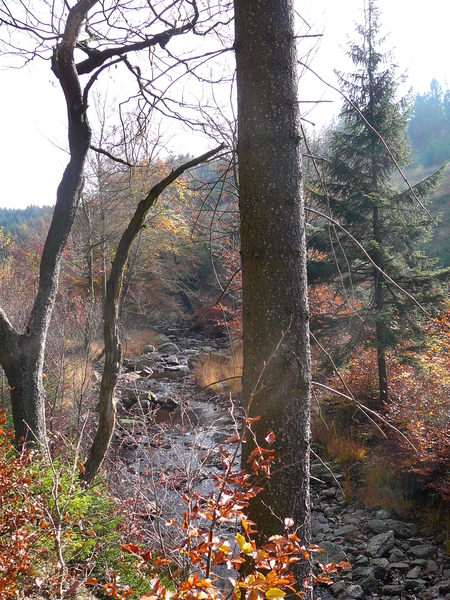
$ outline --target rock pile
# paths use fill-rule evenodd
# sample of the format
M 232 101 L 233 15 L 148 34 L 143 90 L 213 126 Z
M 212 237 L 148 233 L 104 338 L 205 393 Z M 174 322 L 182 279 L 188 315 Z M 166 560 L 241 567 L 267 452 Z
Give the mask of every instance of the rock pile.
M 386 600 L 394 598 L 428 600 L 435 599 L 450 600 L 450 557 L 446 556 L 447 533 L 444 525 L 436 531 L 429 528 L 426 523 L 418 523 L 411 519 L 384 510 L 370 511 L 345 502 L 339 489 L 328 470 L 318 461 L 313 461 L 311 468 L 314 478 L 312 482 L 312 524 L 313 542 L 323 548 L 323 553 L 314 554 L 314 561 L 326 564 L 348 561 L 353 568 L 333 575 L 334 583 L 325 591 L 320 587 L 315 594 L 317 598 L 330 598 L 329 592 L 340 600 L 360 599 L 369 600 Z M 334 474 L 338 481 L 343 475 Z

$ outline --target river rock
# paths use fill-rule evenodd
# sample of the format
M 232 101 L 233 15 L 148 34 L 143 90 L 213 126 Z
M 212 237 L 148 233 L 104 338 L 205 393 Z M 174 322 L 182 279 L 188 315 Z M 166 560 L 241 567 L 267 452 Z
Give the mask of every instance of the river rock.
M 343 538 L 347 541 L 351 541 L 349 542 L 355 541 L 358 537 L 360 533 L 359 529 L 354 525 L 346 525 L 335 530 L 335 535 Z
M 395 541 L 394 536 L 394 532 L 391 530 L 377 535 L 370 539 L 367 546 L 367 554 L 372 557 L 377 558 L 381 558 L 394 547 Z
M 390 564 L 391 569 L 394 570 L 402 571 L 407 571 L 410 569 L 410 565 L 408 563 L 402 562 L 394 562 Z
M 369 567 L 365 566 L 359 566 L 361 567 L 356 567 L 353 571 L 353 575 L 357 578 L 361 578 L 371 576 L 369 575 L 374 575 L 373 569 Z
M 367 577 L 359 580 L 358 582 L 359 584 L 366 594 L 376 592 L 378 588 L 378 582 L 374 576 L 373 574 L 372 574 Z
M 406 574 L 406 578 L 409 579 L 417 579 L 421 571 L 421 569 L 419 566 L 415 566 Z
M 379 520 L 384 520 L 389 519 L 391 515 L 390 511 L 384 509 L 380 509 L 375 512 L 375 518 Z
M 401 594 L 405 588 L 403 584 L 387 584 L 389 585 L 384 585 L 382 588 L 382 592 L 387 595 L 396 596 L 401 596 Z
M 374 574 L 377 580 L 384 581 L 386 578 L 391 568 L 391 565 L 387 559 L 383 558 L 374 558 L 376 559 L 371 559 L 369 563 L 374 572 Z
M 152 359 L 148 358 L 141 358 L 134 363 L 134 370 L 139 371 L 150 368 L 154 365 L 154 361 Z
M 367 520 L 367 525 L 370 530 L 371 531 L 376 534 L 378 534 L 386 532 L 388 528 L 387 524 L 385 520 L 377 519 L 372 519 L 368 521 Z
M 174 366 L 175 365 L 179 365 L 180 363 L 179 359 L 178 359 L 177 355 L 169 355 L 165 361 L 165 364 L 168 365 Z
M 429 545 L 420 545 L 414 546 L 410 548 L 409 553 L 418 558 L 430 558 L 436 554 L 437 550 L 436 546 Z
M 348 584 L 344 581 L 340 580 L 341 581 L 338 581 L 332 585 L 330 587 L 331 592 L 336 596 L 338 596 L 346 589 Z
M 333 542 L 325 541 L 321 543 L 321 548 L 323 549 L 323 553 L 317 555 L 320 562 L 325 564 L 336 563 L 347 560 L 347 555 L 341 545 L 332 543 Z
M 169 337 L 166 335 L 161 333 L 156 336 L 156 338 L 160 343 L 161 344 L 167 343 L 171 341 Z
M 389 529 L 393 530 L 396 538 L 407 539 L 416 536 L 418 532 L 417 526 L 413 523 L 407 522 L 397 521 L 389 519 L 386 523 Z
M 168 341 L 168 342 L 161 344 L 158 348 L 158 352 L 161 354 L 166 354 L 170 355 L 173 354 L 177 354 L 181 351 L 180 350 L 178 346 L 172 342 Z
M 336 495 L 336 489 L 335 487 L 331 487 L 331 488 L 326 489 L 321 492 L 321 497 L 329 499 L 330 498 L 334 498 Z
M 338 599 L 341 600 L 345 600 L 360 599 L 364 598 L 365 593 L 359 584 L 354 584 L 347 587 L 343 592 L 339 594 Z

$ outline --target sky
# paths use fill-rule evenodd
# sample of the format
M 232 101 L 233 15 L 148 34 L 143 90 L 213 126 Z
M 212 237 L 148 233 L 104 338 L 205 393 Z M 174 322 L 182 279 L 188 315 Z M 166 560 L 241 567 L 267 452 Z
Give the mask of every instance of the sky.
M 0 172 L 0 208 L 24 208 L 30 204 L 43 205 L 54 204 L 58 185 L 68 158 L 64 148 L 66 143 L 66 116 L 63 96 L 47 64 L 41 61 L 20 70 L 0 70 L 0 113 L 1 117 Z M 413 6 L 410 0 L 379 0 L 384 33 L 389 34 L 385 49 L 392 49 L 400 72 L 408 75 L 404 93 L 411 87 L 414 93 L 426 93 L 431 81 L 434 77 L 445 87 L 450 84 L 450 68 L 447 30 L 450 19 L 450 0 L 433 0 Z M 345 72 L 351 69 L 344 51 L 348 41 L 354 39 L 355 23 L 361 22 L 363 0 L 296 0 L 296 8 L 308 25 L 302 31 L 323 34 L 309 61 L 311 67 L 324 80 L 335 85 L 334 68 Z M 301 78 L 299 94 L 302 100 L 324 100 L 331 101 L 317 105 L 301 103 L 304 118 L 319 128 L 327 124 L 339 111 L 341 100 L 338 94 L 310 74 Z M 180 137 L 178 150 L 180 154 L 195 151 L 189 138 Z M 298 51 L 302 57 L 303 48 L 301 43 Z M 199 151 L 204 149 L 199 141 Z

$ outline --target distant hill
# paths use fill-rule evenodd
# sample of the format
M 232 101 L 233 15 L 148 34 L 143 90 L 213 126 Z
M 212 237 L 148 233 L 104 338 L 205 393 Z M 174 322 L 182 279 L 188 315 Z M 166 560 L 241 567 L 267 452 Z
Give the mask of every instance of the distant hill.
M 49 206 L 37 207 L 39 206 L 31 205 L 24 209 L 18 209 L 0 208 L 0 227 L 4 228 L 5 232 L 15 233 L 19 227 L 24 224 L 30 224 L 30 222 L 36 219 L 47 219 L 53 214 L 53 207 Z

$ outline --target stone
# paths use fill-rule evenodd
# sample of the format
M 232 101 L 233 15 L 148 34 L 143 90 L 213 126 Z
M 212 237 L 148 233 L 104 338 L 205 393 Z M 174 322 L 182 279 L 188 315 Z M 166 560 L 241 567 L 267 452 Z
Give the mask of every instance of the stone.
M 406 574 L 406 578 L 409 579 L 416 579 L 418 578 L 421 571 L 421 569 L 419 566 L 415 566 Z
M 171 365 L 178 365 L 180 364 L 177 355 L 169 355 L 166 360 L 166 364 Z
M 156 350 L 155 346 L 149 344 L 144 346 L 143 351 L 144 354 L 151 353 L 155 352 Z
M 324 534 L 329 532 L 331 528 L 330 527 L 327 523 L 323 523 L 313 519 L 312 523 L 311 528 L 313 536 L 317 536 L 319 534 Z
M 148 369 L 154 366 L 154 362 L 152 359 L 148 358 L 142 358 L 140 359 L 134 363 L 134 370 L 136 371 L 140 371 L 146 369 Z
M 378 582 L 374 576 L 375 575 L 369 575 L 369 576 L 365 578 L 358 581 L 358 583 L 364 591 L 366 594 L 372 592 L 376 592 L 378 588 Z
M 425 540 L 422 538 L 412 538 L 412 537 L 408 539 L 408 544 L 411 546 L 415 546 L 422 545 L 426 544 L 426 540 Z
M 360 555 L 356 557 L 355 562 L 355 566 L 364 566 L 368 565 L 369 561 L 368 557 L 367 557 L 364 555 Z
M 406 579 L 404 583 L 406 589 L 412 589 L 417 590 L 417 588 L 419 588 L 423 589 L 426 585 L 426 581 L 422 579 Z
M 430 573 L 436 574 L 439 570 L 437 563 L 433 560 L 429 559 L 426 563 L 426 570 Z M 449 575 L 450 577 L 450 572 Z
M 418 545 L 410 548 L 409 553 L 418 558 L 430 558 L 436 554 L 437 550 L 437 546 L 427 545 Z
M 164 343 L 159 346 L 158 351 L 161 354 L 166 354 L 170 355 L 172 354 L 176 354 L 180 352 L 180 350 L 178 346 L 172 342 L 168 341 L 168 342 Z
M 396 596 L 400 596 L 401 594 L 404 590 L 404 585 L 400 584 L 387 584 L 389 585 L 384 585 L 382 588 L 382 592 L 387 595 Z
M 370 539 L 367 546 L 367 554 L 372 557 L 376 558 L 380 558 L 387 553 L 393 548 L 395 543 L 394 534 L 392 530 L 387 531 L 387 532 L 379 534 Z
M 368 521 L 367 522 L 367 526 L 370 530 L 372 532 L 376 534 L 378 534 L 386 532 L 388 528 L 386 521 L 378 519 L 373 519 Z
M 347 584 L 343 581 L 339 581 L 330 586 L 330 588 L 331 592 L 336 596 L 337 596 L 341 593 L 347 588 Z
M 336 488 L 332 487 L 322 491 L 320 495 L 325 498 L 334 498 L 336 495 Z
M 338 596 L 339 600 L 345 600 L 360 599 L 364 598 L 365 593 L 361 586 L 356 584 L 350 585 Z
M 407 571 L 410 569 L 410 565 L 408 563 L 400 562 L 394 562 L 390 564 L 391 569 L 401 571 Z
M 339 537 L 343 537 L 347 541 L 355 541 L 360 533 L 359 529 L 354 525 L 346 525 L 336 529 L 334 534 Z
M 325 564 L 336 563 L 347 560 L 347 555 L 341 545 L 332 543 L 333 542 L 325 541 L 321 545 L 322 550 L 323 548 L 323 553 L 317 555 L 320 562 Z
M 156 339 L 162 344 L 169 342 L 170 342 L 170 338 L 167 335 L 163 334 L 158 334 Z
M 325 507 L 323 512 L 325 517 L 330 518 L 332 518 L 336 513 L 338 509 L 336 507 L 330 506 L 326 506 L 328 507 Z
M 381 520 L 389 519 L 391 515 L 390 511 L 383 509 L 379 510 L 378 509 L 375 513 L 375 518 Z
M 447 540 L 448 535 L 446 531 L 442 531 L 439 535 L 436 536 L 435 540 L 436 544 L 445 544 Z
M 418 532 L 417 526 L 414 523 L 398 521 L 389 519 L 386 523 L 389 529 L 393 530 L 396 538 L 407 539 L 416 536 Z
M 372 568 L 364 566 L 360 566 L 353 569 L 353 573 L 356 579 L 357 578 L 365 578 L 370 576 L 374 576 L 374 572 Z
M 387 559 L 383 558 L 374 558 L 376 559 L 371 559 L 369 563 L 374 572 L 376 579 L 381 581 L 385 580 L 391 568 L 391 565 Z
M 394 563 L 397 559 L 401 559 L 404 558 L 405 555 L 403 551 L 398 548 L 393 548 L 390 553 L 390 558 Z

